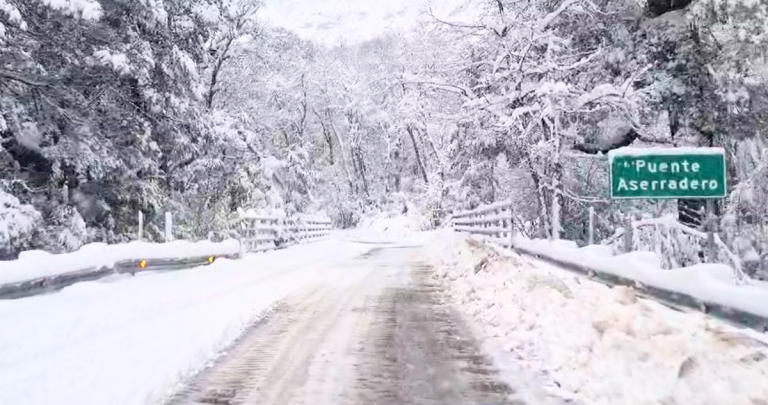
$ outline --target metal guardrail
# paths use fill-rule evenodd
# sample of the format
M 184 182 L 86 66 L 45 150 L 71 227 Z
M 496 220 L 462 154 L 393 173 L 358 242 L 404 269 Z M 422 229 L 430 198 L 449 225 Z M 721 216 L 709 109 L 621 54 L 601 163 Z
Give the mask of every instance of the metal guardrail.
M 700 311 L 710 316 L 733 324 L 750 328 L 763 333 L 768 332 L 768 318 L 713 302 L 708 302 L 686 294 L 639 283 L 635 280 L 589 268 L 535 252 L 519 247 L 512 247 L 515 252 L 532 256 L 578 274 L 611 286 L 624 286 L 633 288 L 638 295 L 658 301 L 668 306 L 678 309 L 685 308 Z
M 89 268 L 73 272 L 65 273 L 14 283 L 0 285 L 0 299 L 16 299 L 54 292 L 77 283 L 91 281 L 117 274 L 133 274 L 146 271 L 162 271 L 179 270 L 208 265 L 220 258 L 237 259 L 239 255 L 233 254 L 225 254 L 217 256 L 202 256 L 179 258 L 147 259 L 133 259 L 116 262 L 113 267 Z
M 219 258 L 238 259 L 240 255 L 232 254 L 226 254 L 217 256 L 201 256 L 181 258 L 171 258 L 138 260 L 134 259 L 121 261 L 116 263 L 114 269 L 116 274 L 128 273 L 133 274 L 144 271 L 159 271 L 176 270 L 209 265 Z
M 20 282 L 0 285 L 0 299 L 11 299 L 22 298 L 42 294 L 59 290 L 65 287 L 79 282 L 92 281 L 113 274 L 114 270 L 111 268 L 103 268 L 99 269 L 93 268 L 89 268 L 80 271 L 39 278 Z
M 168 271 L 208 265 L 219 258 L 239 259 L 239 254 L 213 255 L 156 259 L 134 259 L 118 261 L 113 266 L 99 268 L 95 267 L 13 283 L 0 285 L 0 299 L 14 299 L 54 292 L 77 283 L 91 281 L 115 274 L 133 274 L 145 271 Z M 283 218 L 264 216 L 252 216 L 239 220 L 240 241 L 243 252 L 260 252 L 318 240 L 329 235 L 331 228 L 331 219 L 306 216 Z
M 461 212 L 450 217 L 451 227 L 456 231 L 480 235 L 488 242 L 509 248 L 518 253 L 530 255 L 605 284 L 613 286 L 618 285 L 632 287 L 640 295 L 660 302 L 677 309 L 686 308 L 703 312 L 712 317 L 734 324 L 750 328 L 762 332 L 768 332 L 768 318 L 713 302 L 708 302 L 686 294 L 642 284 L 634 280 L 590 268 L 551 256 L 525 249 L 512 243 L 513 231 L 513 221 L 512 208 L 510 202 L 503 202 L 482 207 L 472 211 Z

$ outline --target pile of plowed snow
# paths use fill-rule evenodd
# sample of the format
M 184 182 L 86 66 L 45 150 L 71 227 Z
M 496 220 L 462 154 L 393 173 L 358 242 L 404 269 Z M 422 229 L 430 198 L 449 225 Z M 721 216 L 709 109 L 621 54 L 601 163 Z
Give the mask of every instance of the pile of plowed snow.
M 447 284 L 453 300 L 472 320 L 489 347 L 496 347 L 496 360 L 536 373 L 551 385 L 546 390 L 557 396 L 592 405 L 648 405 L 652 404 L 743 405 L 765 404 L 768 397 L 768 348 L 758 340 L 765 336 L 752 336 L 698 313 L 681 313 L 635 295 L 632 289 L 621 287 L 612 288 L 535 260 L 488 247 L 477 239 L 446 232 L 438 235 L 425 251 L 425 260 L 435 267 L 437 277 Z M 520 377 L 507 370 L 509 380 L 513 382 Z

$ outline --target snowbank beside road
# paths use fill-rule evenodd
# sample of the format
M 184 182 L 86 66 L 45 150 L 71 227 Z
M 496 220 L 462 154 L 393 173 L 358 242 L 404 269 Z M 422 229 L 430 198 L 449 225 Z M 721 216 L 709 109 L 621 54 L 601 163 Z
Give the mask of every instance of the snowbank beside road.
M 124 244 L 109 245 L 102 243 L 96 243 L 85 245 L 75 252 L 60 254 L 52 254 L 39 250 L 22 252 L 17 260 L 9 261 L 0 261 L 0 285 L 79 271 L 90 268 L 97 269 L 114 266 L 116 262 L 126 260 L 159 259 L 183 257 L 198 257 L 210 255 L 232 255 L 240 253 L 240 243 L 236 240 L 228 240 L 221 242 L 215 242 L 203 241 L 199 242 L 177 241 L 165 243 L 132 242 Z
M 181 272 L 159 273 L 141 273 L 134 277 L 117 275 L 97 281 L 80 283 L 63 289 L 61 293 L 0 302 L 0 404 L 14 405 L 65 404 L 98 404 L 127 405 L 159 403 L 178 388 L 183 381 L 210 361 L 273 304 L 288 295 L 318 283 L 336 283 L 355 276 L 355 267 L 334 268 L 331 264 L 355 257 L 371 247 L 330 240 L 246 257 L 236 261 L 223 259 L 211 265 Z
M 451 233 L 441 234 L 427 249 L 426 258 L 436 269 L 438 276 L 450 285 L 453 299 L 472 318 L 493 345 L 505 348 L 497 355 L 528 370 L 535 370 L 551 384 L 551 392 L 589 405 L 649 405 L 653 404 L 742 405 L 761 404 L 768 395 L 768 349 L 731 328 L 700 314 L 686 314 L 673 311 L 654 302 L 637 298 L 631 289 L 621 287 L 613 288 L 593 282 L 541 262 L 532 262 L 514 254 L 498 253 L 478 240 Z M 519 380 L 519 370 L 507 370 L 511 381 Z
M 719 304 L 768 318 L 768 283 L 753 280 L 750 285 L 735 285 L 734 270 L 727 266 L 716 264 L 703 264 L 671 270 L 662 270 L 658 256 L 651 252 L 634 252 L 613 257 L 609 253 L 606 247 L 592 246 L 583 248 L 545 240 L 534 240 L 518 237 L 513 242 L 515 246 L 529 252 L 579 266 L 638 281 L 642 284 L 685 294 L 706 302 Z

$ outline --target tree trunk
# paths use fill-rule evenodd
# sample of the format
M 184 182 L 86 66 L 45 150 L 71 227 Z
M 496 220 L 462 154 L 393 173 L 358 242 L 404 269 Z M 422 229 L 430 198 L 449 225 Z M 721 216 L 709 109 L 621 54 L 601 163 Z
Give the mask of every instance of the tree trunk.
M 425 183 L 427 184 L 429 183 L 427 175 L 426 169 L 422 160 L 421 156 L 414 134 L 414 130 L 412 126 L 408 125 L 406 129 L 410 137 L 414 149 L 415 155 L 419 169 Z
M 341 163 L 344 171 L 347 177 L 348 184 L 350 188 L 350 190 L 354 190 L 353 182 L 352 177 L 349 171 L 349 166 L 346 157 L 345 153 L 346 148 L 334 125 L 332 120 L 329 119 L 329 125 L 336 140 L 339 146 L 340 150 Z
M 335 163 L 332 134 L 330 130 L 326 124 L 322 117 L 317 110 L 313 108 L 313 111 L 317 118 L 321 126 L 322 131 L 324 139 L 328 146 L 329 152 L 329 163 L 332 167 Z
M 551 236 L 554 241 L 560 239 L 561 225 L 561 200 L 562 196 L 559 190 L 561 187 L 562 174 L 561 153 L 561 138 L 557 128 L 558 124 L 556 116 L 555 121 L 555 127 L 551 134 L 554 136 L 555 151 L 552 164 L 553 164 L 552 183 L 552 210 L 551 219 L 552 231 Z
M 331 166 L 335 165 L 335 161 L 333 147 L 331 135 L 327 128 L 324 127 L 323 130 L 324 137 L 329 149 L 329 163 Z
M 218 81 L 218 75 L 224 62 L 227 58 L 227 54 L 230 46 L 233 40 L 231 37 L 224 46 L 223 52 L 219 56 L 216 61 L 214 68 L 211 73 L 211 82 L 209 86 L 209 90 L 206 99 L 206 107 L 211 110 L 214 97 L 217 91 L 215 87 Z
M 286 144 L 286 148 L 290 148 L 291 144 L 287 131 L 285 129 L 281 128 L 280 131 L 283 135 Z
M 557 179 L 553 179 L 552 201 L 551 212 L 551 227 L 552 225 L 551 237 L 554 241 L 560 239 L 561 221 L 561 194 L 558 192 L 559 182 Z
M 353 161 L 355 168 L 356 173 L 362 181 L 363 185 L 363 190 L 367 198 L 370 196 L 369 190 L 369 186 L 367 176 L 367 171 L 364 160 L 361 148 L 359 145 L 355 145 L 352 149 L 352 155 Z
M 542 236 L 549 238 L 550 225 L 545 195 L 543 187 L 541 183 L 541 179 L 538 172 L 534 166 L 527 151 L 524 149 L 524 158 L 528 166 L 537 193 L 538 201 L 538 207 L 541 219 L 544 223 L 544 226 L 540 228 L 544 231 Z

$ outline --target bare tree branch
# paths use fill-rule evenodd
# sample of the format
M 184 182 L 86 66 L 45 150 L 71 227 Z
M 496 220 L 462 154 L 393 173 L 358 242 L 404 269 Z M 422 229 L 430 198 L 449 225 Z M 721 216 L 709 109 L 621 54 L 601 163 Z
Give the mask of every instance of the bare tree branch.
M 441 19 L 435 16 L 430 4 L 429 11 L 429 15 L 436 21 L 443 24 L 453 27 L 465 29 L 480 29 L 485 30 L 490 28 L 483 25 L 477 25 L 467 24 L 455 22 L 449 22 Z
M 405 80 L 401 83 L 419 84 L 431 86 L 431 87 L 446 91 L 463 95 L 471 98 L 470 92 L 466 89 L 458 86 L 446 83 L 440 83 L 428 81 L 421 81 Z
M 43 81 L 39 81 L 27 78 L 15 72 L 10 71 L 0 68 L 0 78 L 16 81 L 27 85 L 40 87 L 49 85 L 49 83 Z
M 555 19 L 567 9 L 576 4 L 581 2 L 585 2 L 588 6 L 589 5 L 593 12 L 605 15 L 606 13 L 600 11 L 598 7 L 592 2 L 588 0 L 565 0 L 556 10 L 548 14 L 539 24 L 538 29 L 542 31 L 546 29 Z

